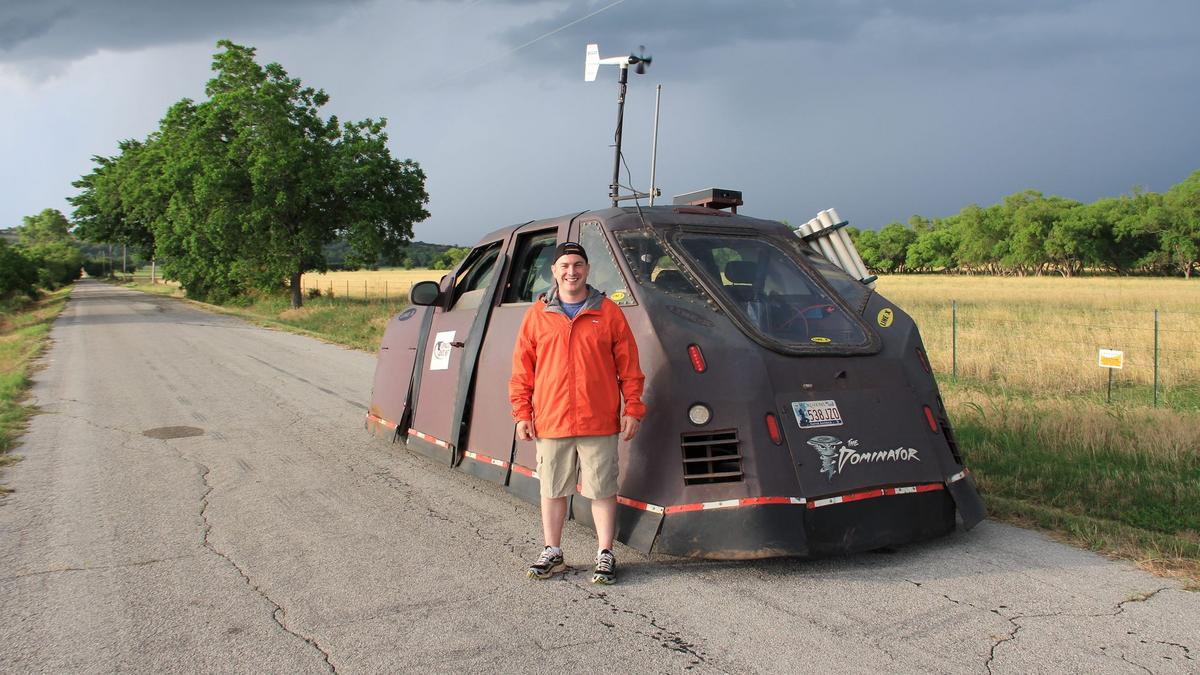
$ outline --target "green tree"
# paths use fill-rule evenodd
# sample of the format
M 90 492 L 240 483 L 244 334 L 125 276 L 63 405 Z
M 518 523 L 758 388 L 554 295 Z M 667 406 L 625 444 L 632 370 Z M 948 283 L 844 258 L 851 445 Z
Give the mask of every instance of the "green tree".
M 161 156 L 152 140 L 142 142 L 130 139 L 118 143 L 120 154 L 112 157 L 93 156 L 92 160 L 97 166 L 93 171 L 71 184 L 81 191 L 69 199 L 75 208 L 74 215 L 77 236 L 85 241 L 125 244 L 144 256 L 152 257 L 154 253 L 154 226 L 165 210 L 166 195 L 156 194 L 161 178 Z
M 33 216 L 23 217 L 23 225 L 17 228 L 23 256 L 36 267 L 38 284 L 47 288 L 54 288 L 71 282 L 80 276 L 85 258 L 71 232 L 71 223 L 60 211 L 48 208 Z
M 27 258 L 19 248 L 10 246 L 6 240 L 0 238 L 0 299 L 18 292 L 32 298 L 35 293 L 35 285 L 38 279 L 38 271 L 34 263 Z
M 984 208 L 971 204 L 961 210 L 957 216 L 956 227 L 958 231 L 959 247 L 956 253 L 956 258 L 969 269 L 975 269 L 993 272 L 1000 272 L 1000 262 L 1008 256 L 1010 245 L 1011 222 L 1006 218 L 1001 205 L 994 205 Z
M 1161 252 L 1167 263 L 1183 274 L 1186 278 L 1190 278 L 1200 263 L 1200 171 L 1196 171 L 1183 181 L 1173 187 L 1165 193 L 1163 203 L 1165 210 L 1164 226 L 1158 231 Z
M 881 229 L 878 234 L 875 245 L 878 268 L 885 272 L 891 273 L 902 271 L 906 260 L 909 246 L 916 241 L 916 233 L 897 222 L 893 222 Z
M 20 243 L 27 248 L 58 242 L 74 242 L 71 232 L 71 223 L 61 212 L 55 209 L 47 208 L 36 215 L 23 217 L 23 225 L 16 228 Z
M 924 230 L 917 233 L 915 241 L 907 247 L 905 267 L 912 271 L 950 270 L 957 267 L 956 252 L 959 246 L 959 231 L 955 226 L 955 218 L 945 220 L 925 221 Z
M 303 272 L 327 270 L 326 248 L 340 238 L 349 244 L 348 264 L 368 265 L 397 256 L 412 233 L 412 225 L 427 217 L 424 174 L 414 161 L 393 159 L 387 146 L 385 119 L 340 124 L 336 117 L 322 117 L 320 110 L 330 99 L 324 91 L 304 86 L 275 62 L 262 67 L 255 60 L 255 50 L 223 40 L 213 62 L 214 77 L 206 84 L 206 101 L 182 100 L 168 110 L 157 131 L 142 143 L 126 142 L 116 158 L 95 158 L 97 169 L 77 182 L 76 209 L 89 238 L 137 242 L 164 258 L 164 273 L 179 280 L 192 296 L 219 302 L 253 289 L 273 291 L 290 282 L 292 306 L 302 305 L 299 280 Z

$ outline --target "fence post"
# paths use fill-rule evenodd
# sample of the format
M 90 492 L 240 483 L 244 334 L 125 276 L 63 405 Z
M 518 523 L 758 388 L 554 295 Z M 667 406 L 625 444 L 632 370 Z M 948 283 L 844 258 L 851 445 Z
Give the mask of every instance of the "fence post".
M 956 382 L 957 376 L 957 313 L 956 300 L 952 300 L 952 381 Z
M 1157 408 L 1158 398 L 1158 389 L 1159 355 L 1158 343 L 1159 339 L 1159 312 L 1157 308 L 1154 311 L 1154 370 L 1153 389 L 1154 397 L 1153 406 Z

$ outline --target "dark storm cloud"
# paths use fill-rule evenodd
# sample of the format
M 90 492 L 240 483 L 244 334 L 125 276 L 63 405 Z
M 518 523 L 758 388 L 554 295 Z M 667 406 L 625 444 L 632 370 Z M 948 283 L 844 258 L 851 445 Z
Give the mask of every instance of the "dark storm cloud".
M 1193 0 L 1169 0 L 1143 5 L 1115 0 L 781 0 L 745 4 L 731 0 L 627 0 L 567 29 L 549 36 L 524 50 L 530 61 L 578 49 L 583 41 L 600 43 L 603 56 L 618 53 L 644 44 L 651 53 L 671 54 L 678 65 L 686 61 L 687 54 L 733 46 L 751 48 L 776 44 L 808 44 L 833 51 L 857 46 L 887 62 L 937 62 L 948 67 L 1026 65 L 1032 62 L 1049 63 L 1079 54 L 1190 45 L 1195 42 L 1200 6 Z M 611 0 L 572 0 L 538 21 L 506 30 L 502 38 L 515 47 L 611 4 Z
M 6 0 L 0 7 L 0 62 L 45 61 L 64 61 L 87 56 L 102 49 L 125 51 L 189 41 L 215 39 L 233 33 L 262 28 L 273 28 L 285 31 L 335 16 L 350 5 L 361 4 L 358 0 Z

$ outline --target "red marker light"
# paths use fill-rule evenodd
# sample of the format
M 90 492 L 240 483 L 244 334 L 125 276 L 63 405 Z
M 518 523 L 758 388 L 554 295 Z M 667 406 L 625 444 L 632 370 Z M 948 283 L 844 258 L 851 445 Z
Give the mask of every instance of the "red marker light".
M 770 413 L 765 415 L 765 420 L 768 432 L 771 439 L 774 444 L 779 445 L 782 443 L 782 434 L 777 420 L 774 414 Z
M 933 433 L 939 433 L 939 426 L 930 407 L 927 404 L 924 408 L 924 413 L 929 427 Z
M 688 345 L 688 352 L 692 367 L 698 373 L 704 373 L 707 369 L 706 362 L 699 346 L 695 344 Z

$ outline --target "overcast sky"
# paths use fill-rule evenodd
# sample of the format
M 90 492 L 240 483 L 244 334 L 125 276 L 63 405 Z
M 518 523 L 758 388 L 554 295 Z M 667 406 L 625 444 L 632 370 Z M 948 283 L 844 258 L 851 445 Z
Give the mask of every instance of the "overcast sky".
M 776 0 L 545 0 L 0 0 L 0 228 L 48 207 L 70 212 L 71 182 L 92 169 L 91 155 L 114 155 L 119 139 L 146 137 L 171 104 L 183 97 L 201 99 L 218 38 L 256 47 L 260 62 L 278 61 L 294 76 L 331 94 L 325 110 L 342 118 L 388 117 L 392 153 L 419 162 L 428 175 L 431 219 L 416 226 L 415 239 L 469 245 L 487 231 L 517 222 L 606 206 L 611 175 L 617 70 L 606 66 L 595 83 L 583 82 L 584 45 L 597 41 L 605 57 L 645 47 L 655 61 L 646 76 L 631 75 L 623 150 L 637 188 L 648 188 L 655 85 L 663 85 L 657 180 L 665 198 L 709 186 L 742 190 L 748 214 L 800 223 L 832 205 L 856 226 L 874 228 L 912 215 L 947 216 L 969 203 L 990 204 L 1026 187 L 1085 201 L 1142 187 L 1161 192 L 1200 167 L 1200 3 L 1195 0 Z

